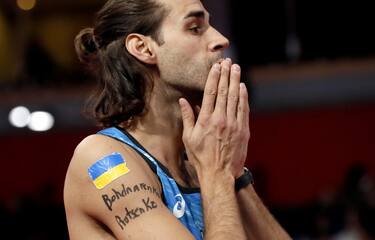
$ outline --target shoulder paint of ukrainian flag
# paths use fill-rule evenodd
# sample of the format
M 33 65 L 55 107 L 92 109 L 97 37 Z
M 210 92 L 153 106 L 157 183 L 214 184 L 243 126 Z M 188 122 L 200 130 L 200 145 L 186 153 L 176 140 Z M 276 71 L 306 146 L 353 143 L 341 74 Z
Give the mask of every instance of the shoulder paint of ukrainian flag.
M 123 158 L 120 153 L 113 153 L 106 156 L 101 159 L 88 168 L 88 173 L 94 184 L 96 188 L 101 189 L 119 177 L 126 174 L 131 170 L 126 166 L 126 162 Z

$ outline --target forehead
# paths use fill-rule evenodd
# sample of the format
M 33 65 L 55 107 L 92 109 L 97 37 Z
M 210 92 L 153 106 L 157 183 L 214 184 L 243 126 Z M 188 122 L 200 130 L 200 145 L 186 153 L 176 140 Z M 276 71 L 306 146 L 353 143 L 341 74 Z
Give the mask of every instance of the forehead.
M 168 17 L 167 15 L 167 20 L 174 21 L 181 21 L 191 12 L 203 11 L 206 15 L 208 14 L 201 1 L 199 0 L 158 0 L 161 1 L 170 11 Z

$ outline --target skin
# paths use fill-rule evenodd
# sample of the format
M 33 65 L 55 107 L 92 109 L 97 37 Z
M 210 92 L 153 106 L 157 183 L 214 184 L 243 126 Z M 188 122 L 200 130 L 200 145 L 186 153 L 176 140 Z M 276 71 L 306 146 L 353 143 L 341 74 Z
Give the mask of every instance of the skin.
M 181 89 L 201 92 L 204 88 L 210 67 L 222 57 L 222 50 L 229 46 L 229 41 L 215 29 L 209 25 L 209 15 L 202 5 L 199 1 L 168 1 L 176 11 L 172 11 L 170 16 L 165 20 L 163 28 L 163 35 L 165 42 L 161 47 L 157 48 L 158 61 L 158 65 L 161 72 L 160 78 L 170 87 L 174 88 L 178 91 Z
M 261 203 L 250 185 L 238 193 L 234 192 L 234 180 L 241 175 L 247 152 L 247 145 L 250 137 L 248 96 L 246 88 L 240 81 L 240 67 L 229 59 L 219 61 L 230 42 L 209 24 L 209 15 L 199 0 L 160 0 L 171 10 L 162 25 L 161 30 L 164 44 L 159 45 L 149 37 L 134 33 L 129 35 L 125 41 L 126 49 L 134 56 L 145 63 L 156 65 L 160 71 L 154 73 L 154 87 L 148 100 L 148 110 L 146 114 L 135 121 L 129 132 L 136 139 L 155 157 L 166 166 L 176 181 L 181 185 L 187 187 L 200 187 L 201 191 L 205 225 L 204 239 L 290 239 Z M 174 217 L 164 205 L 159 195 L 148 191 L 138 191 L 116 200 L 109 209 L 103 200 L 103 195 L 110 195 L 115 190 L 122 190 L 122 185 L 131 187 L 143 183 L 154 188 L 160 193 L 162 192 L 159 180 L 139 154 L 124 144 L 105 136 L 93 135 L 84 139 L 76 148 L 67 173 L 64 192 L 64 198 L 70 239 L 194 239 L 190 232 Z M 113 181 L 103 189 L 96 189 L 87 173 L 89 167 L 104 156 L 118 151 L 125 159 L 130 172 Z M 124 218 L 126 209 L 136 209 L 144 204 L 145 200 L 152 203 L 155 208 L 131 220 L 122 228 L 116 219 L 116 215 Z M 201 103 L 199 114 L 193 113 L 194 106 Z M 185 149 L 189 160 L 185 162 L 181 156 Z M 252 228 L 244 228 L 242 220 L 252 224 Z

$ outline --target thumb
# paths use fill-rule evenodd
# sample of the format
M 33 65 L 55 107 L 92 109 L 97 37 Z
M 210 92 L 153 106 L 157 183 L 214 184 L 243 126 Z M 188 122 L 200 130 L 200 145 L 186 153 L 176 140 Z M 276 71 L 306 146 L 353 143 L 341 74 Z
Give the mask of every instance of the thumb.
M 187 131 L 191 131 L 191 130 L 194 126 L 195 119 L 193 110 L 192 108 L 186 99 L 180 97 L 179 102 L 182 118 L 183 123 L 184 131 L 189 130 Z

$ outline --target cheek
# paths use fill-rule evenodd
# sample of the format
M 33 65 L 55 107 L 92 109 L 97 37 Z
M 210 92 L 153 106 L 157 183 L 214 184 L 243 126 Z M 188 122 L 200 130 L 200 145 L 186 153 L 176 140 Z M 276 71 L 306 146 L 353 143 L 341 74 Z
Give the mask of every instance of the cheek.
M 184 52 L 186 54 L 190 54 L 193 52 L 198 52 L 201 47 L 202 43 L 200 39 L 196 36 L 192 36 L 191 34 L 187 34 L 186 32 L 177 31 L 169 34 L 165 40 L 165 43 L 169 46 L 167 47 L 175 49 L 179 49 L 180 52 Z
M 158 53 L 158 61 L 159 69 L 163 77 L 172 77 L 183 76 L 197 79 L 197 81 L 202 81 L 202 78 L 207 78 L 208 72 L 210 69 L 210 62 L 211 62 L 203 52 L 204 51 L 199 50 L 199 44 L 186 44 L 192 42 L 187 39 L 178 38 L 180 41 L 176 40 L 169 37 L 162 47 Z

